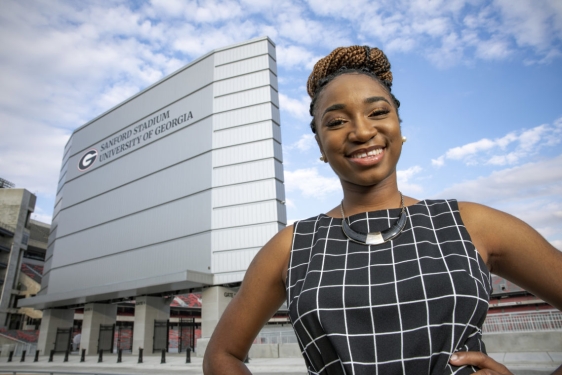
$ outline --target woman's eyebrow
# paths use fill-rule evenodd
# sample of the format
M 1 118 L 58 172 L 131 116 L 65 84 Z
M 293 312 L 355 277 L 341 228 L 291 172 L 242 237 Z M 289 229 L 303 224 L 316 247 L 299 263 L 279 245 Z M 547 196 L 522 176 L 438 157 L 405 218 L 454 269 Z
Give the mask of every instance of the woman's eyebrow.
M 345 108 L 345 104 L 334 104 L 329 107 L 323 112 L 322 116 L 323 118 L 325 114 L 330 111 L 338 110 L 343 109 Z
M 390 104 L 388 100 L 384 97 L 380 96 L 373 96 L 375 97 L 370 97 L 365 99 L 364 102 L 366 104 L 368 104 L 380 101 L 384 101 Z

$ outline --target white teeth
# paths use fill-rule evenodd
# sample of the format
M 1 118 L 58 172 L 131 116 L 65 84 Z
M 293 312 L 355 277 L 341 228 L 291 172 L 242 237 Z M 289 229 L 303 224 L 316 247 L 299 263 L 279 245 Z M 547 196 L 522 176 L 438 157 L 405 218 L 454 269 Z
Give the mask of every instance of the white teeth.
M 358 153 L 351 156 L 353 158 L 364 158 L 368 156 L 374 156 L 380 154 L 382 151 L 382 149 L 375 149 L 366 153 L 364 152 Z

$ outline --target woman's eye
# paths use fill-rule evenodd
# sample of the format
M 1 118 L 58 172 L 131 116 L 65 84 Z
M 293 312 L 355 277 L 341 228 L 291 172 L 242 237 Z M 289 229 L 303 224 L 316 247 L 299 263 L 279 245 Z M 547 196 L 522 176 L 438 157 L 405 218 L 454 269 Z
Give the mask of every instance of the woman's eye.
M 328 127 L 334 127 L 340 125 L 344 123 L 344 120 L 342 119 L 333 119 L 335 120 L 331 120 L 325 125 Z
M 370 117 L 377 116 L 387 115 L 390 111 L 391 110 L 385 109 L 378 109 L 376 110 L 375 110 L 369 115 Z

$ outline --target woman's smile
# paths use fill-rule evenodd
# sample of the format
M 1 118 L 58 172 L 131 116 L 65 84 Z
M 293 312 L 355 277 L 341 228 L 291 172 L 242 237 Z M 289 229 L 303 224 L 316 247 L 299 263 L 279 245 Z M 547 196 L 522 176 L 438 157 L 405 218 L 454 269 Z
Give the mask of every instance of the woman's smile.
M 378 146 L 374 146 L 367 148 L 362 148 L 353 152 L 347 156 L 351 162 L 355 163 L 362 166 L 371 166 L 376 164 L 380 162 L 384 155 L 385 148 Z

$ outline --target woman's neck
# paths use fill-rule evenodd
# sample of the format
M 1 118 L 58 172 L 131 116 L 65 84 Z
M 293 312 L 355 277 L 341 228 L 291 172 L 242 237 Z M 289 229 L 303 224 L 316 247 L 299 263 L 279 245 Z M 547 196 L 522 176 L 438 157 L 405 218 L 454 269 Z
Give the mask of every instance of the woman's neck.
M 343 203 L 346 217 L 357 213 L 395 208 L 401 207 L 401 197 L 397 186 L 396 179 L 392 179 L 389 181 L 385 180 L 378 184 L 367 187 L 342 183 L 344 196 Z

